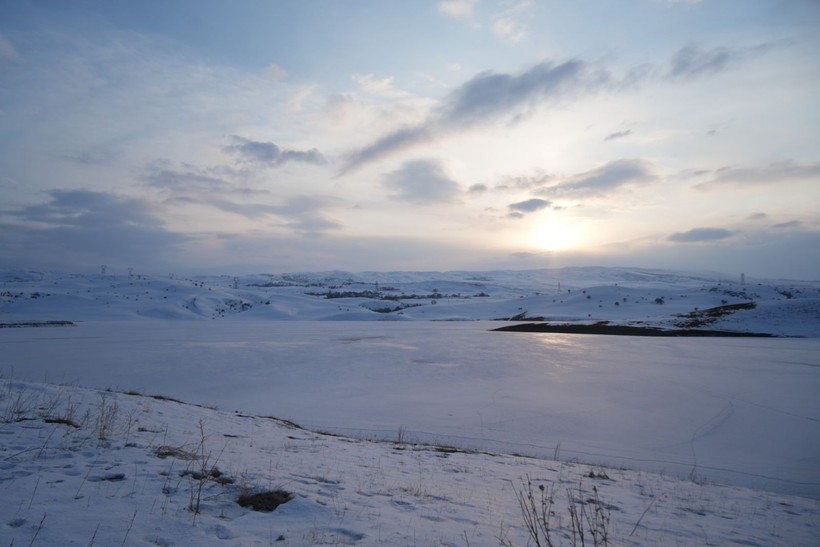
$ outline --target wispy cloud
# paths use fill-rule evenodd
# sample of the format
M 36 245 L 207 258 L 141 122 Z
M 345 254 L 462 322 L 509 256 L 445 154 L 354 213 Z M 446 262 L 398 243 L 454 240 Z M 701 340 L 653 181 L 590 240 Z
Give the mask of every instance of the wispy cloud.
M 327 162 L 324 157 L 316 148 L 304 151 L 284 149 L 271 142 L 256 141 L 239 136 L 235 135 L 231 137 L 232 143 L 222 148 L 226 152 L 236 154 L 242 162 L 255 163 L 277 167 L 289 162 L 298 162 L 316 165 L 322 165 Z
M 527 175 L 516 175 L 503 178 L 495 187 L 496 190 L 528 190 L 541 188 L 560 179 L 556 175 L 537 168 L 533 174 Z
M 784 222 L 775 224 L 772 227 L 776 229 L 798 229 L 804 227 L 804 223 L 796 220 Z
M 399 169 L 386 175 L 383 179 L 383 184 L 392 194 L 395 199 L 418 205 L 444 203 L 453 201 L 460 191 L 459 185 L 447 173 L 442 163 L 436 160 L 415 160 L 407 162 Z
M 494 37 L 503 42 L 514 44 L 521 42 L 528 35 L 527 12 L 533 4 L 532 0 L 518 0 L 514 2 L 502 2 L 503 9 L 493 11 L 484 8 L 479 14 L 475 8 L 479 5 L 479 0 L 442 0 L 437 5 L 438 12 L 468 24 L 475 29 L 488 28 Z
M 528 32 L 528 28 L 526 22 L 526 12 L 532 5 L 532 0 L 520 0 L 510 7 L 494 15 L 492 29 L 494 34 L 502 40 L 512 43 L 517 43 L 522 41 L 526 36 Z
M 269 219 L 274 220 L 266 224 L 292 230 L 299 235 L 312 237 L 321 235 L 329 231 L 343 228 L 341 223 L 328 217 L 328 211 L 337 205 L 337 201 L 331 198 L 318 196 L 298 196 L 286 198 L 277 204 L 257 201 L 249 202 L 241 202 L 223 195 L 186 195 L 174 198 L 169 202 L 177 205 L 194 204 L 212 207 L 218 210 L 240 216 L 250 220 L 259 221 Z
M 558 196 L 583 196 L 602 195 L 626 186 L 644 185 L 655 181 L 658 177 L 653 171 L 652 167 L 648 162 L 638 159 L 620 159 L 608 163 L 598 168 L 568 177 L 565 181 L 555 185 L 543 188 L 537 192 L 541 195 Z
M 394 86 L 392 77 L 386 77 L 380 78 L 371 73 L 366 74 L 354 74 L 352 77 L 362 90 L 371 94 L 391 98 L 402 98 L 412 96 L 409 92 L 399 89 Z
M 176 193 L 186 193 L 191 192 L 197 193 L 230 192 L 233 188 L 233 184 L 223 177 L 219 176 L 211 170 L 207 171 L 190 168 L 183 170 L 175 169 L 167 165 L 155 164 L 144 177 L 146 185 L 151 187 Z
M 272 63 L 267 66 L 265 70 L 268 75 L 274 78 L 279 79 L 283 79 L 288 76 L 288 72 L 282 67 L 276 63 Z
M 64 154 L 63 158 L 77 164 L 86 165 L 99 165 L 110 164 L 118 156 L 117 152 L 104 147 L 93 147 L 74 154 Z
M 350 153 L 345 160 L 339 172 L 340 177 L 367 164 L 417 145 L 430 142 L 455 131 L 464 131 L 504 118 L 516 121 L 526 118 L 536 107 L 551 100 L 568 97 L 577 98 L 593 92 L 605 90 L 613 92 L 625 91 L 662 73 L 645 64 L 636 66 L 617 78 L 605 67 L 576 58 L 562 62 L 544 61 L 516 74 L 488 71 L 480 73 L 456 88 L 441 101 L 424 122 L 399 128 Z M 718 47 L 706 50 L 696 46 L 687 46 L 675 52 L 665 76 L 668 80 L 688 79 L 717 74 L 742 60 L 756 56 L 771 48 L 770 43 L 757 46 L 740 48 Z M 629 136 L 633 131 L 625 130 L 608 134 L 603 140 L 609 141 Z
M 248 216 L 259 215 L 273 215 L 283 220 L 282 225 L 302 235 L 309 236 L 318 236 L 327 231 L 340 229 L 342 225 L 338 222 L 327 217 L 327 209 L 334 206 L 334 200 L 317 196 L 297 196 L 285 199 L 281 204 L 274 205 L 252 204 L 236 204 L 223 201 L 215 204 L 224 210 Z
M 708 190 L 729 185 L 738 186 L 755 186 L 781 184 L 785 182 L 820 181 L 820 162 L 797 162 L 790 160 L 775 162 L 763 167 L 723 167 L 712 172 L 710 179 L 696 186 L 696 188 Z
M 479 0 L 442 0 L 437 5 L 437 10 L 441 13 L 457 19 L 470 19 L 473 15 L 473 11 L 476 4 L 478 4 Z
M 609 81 L 608 73 L 592 70 L 588 64 L 580 60 L 572 60 L 561 63 L 543 62 L 519 74 L 509 74 L 486 72 L 479 74 L 454 90 L 430 116 L 426 121 L 420 124 L 399 129 L 350 154 L 340 171 L 341 176 L 367 164 L 417 144 L 431 141 L 453 131 L 463 130 L 507 116 L 526 115 L 521 111 L 532 107 L 543 101 L 574 93 L 582 93 L 598 89 Z
M 609 74 L 593 71 L 586 62 L 579 60 L 570 60 L 561 63 L 543 62 L 515 75 L 498 73 L 488 71 L 479 74 L 456 89 L 445 101 L 433 125 L 460 127 L 468 127 L 507 115 L 522 107 L 531 107 L 541 101 L 570 93 L 582 92 L 598 88 L 609 80 Z
M 0 35 L 0 59 L 14 60 L 20 57 L 19 53 L 12 43 L 1 34 Z
M 299 86 L 287 102 L 287 109 L 289 112 L 300 113 L 305 109 L 305 105 L 314 93 L 317 85 L 310 84 Z
M 695 45 L 686 46 L 680 49 L 673 55 L 667 77 L 671 79 L 687 79 L 716 74 L 725 70 L 737 63 L 760 54 L 771 48 L 770 44 L 757 45 L 759 46 L 737 48 L 723 47 L 715 47 L 707 50 Z
M 732 237 L 737 232 L 721 228 L 702 227 L 704 228 L 696 228 L 683 232 L 677 232 L 670 235 L 667 240 L 678 243 L 691 243 L 710 242 L 722 240 Z
M 606 136 L 603 140 L 608 141 L 619 139 L 626 137 L 632 134 L 632 130 L 624 130 L 620 131 L 614 132 Z

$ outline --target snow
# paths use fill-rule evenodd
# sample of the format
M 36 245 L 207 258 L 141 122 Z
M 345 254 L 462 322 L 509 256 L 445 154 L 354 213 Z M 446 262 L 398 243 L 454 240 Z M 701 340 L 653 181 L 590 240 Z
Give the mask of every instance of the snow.
M 527 477 L 555 493 L 554 541 L 570 543 L 568 497 L 608 510 L 610 542 L 627 545 L 688 544 L 817 545 L 820 490 L 820 321 L 817 282 L 748 280 L 745 285 L 697 273 L 586 268 L 529 272 L 315 273 L 179 279 L 8 272 L 0 276 L 0 322 L 74 320 L 75 327 L 0 328 L 0 545 L 226 545 L 283 544 L 527 545 L 518 498 Z M 564 321 L 604 320 L 626 324 L 675 325 L 683 314 L 724 305 L 754 301 L 756 307 L 723 316 L 708 328 L 775 333 L 787 338 L 659 338 L 490 332 L 505 323 L 487 320 L 523 313 Z M 234 503 L 241 491 L 283 489 L 295 497 L 271 513 L 258 513 Z M 220 469 L 224 483 L 190 476 L 205 463 Z M 156 455 L 162 446 L 197 454 L 190 460 Z M 396 303 L 421 305 L 386 314 L 366 309 Z M 328 291 L 357 293 L 347 298 L 324 298 Z M 201 512 L 190 511 L 198 491 Z

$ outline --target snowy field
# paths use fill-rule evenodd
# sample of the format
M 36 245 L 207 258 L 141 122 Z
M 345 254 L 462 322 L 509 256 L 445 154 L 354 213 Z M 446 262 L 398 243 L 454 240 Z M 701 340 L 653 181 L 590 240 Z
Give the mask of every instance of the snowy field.
M 571 516 L 586 510 L 586 540 L 631 545 L 814 545 L 820 543 L 820 283 L 725 280 L 699 275 L 597 268 L 559 271 L 426 274 L 310 274 L 197 279 L 63 275 L 8 271 L 0 288 L 0 323 L 73 321 L 73 327 L 0 328 L 0 490 L 0 545 L 205 545 L 294 544 L 525 545 L 530 541 L 518 497 L 528 491 L 553 493 L 552 541 L 563 545 L 578 539 Z M 660 338 L 490 332 L 515 316 L 565 322 L 597 321 L 671 327 L 707 319 L 699 328 L 760 332 L 801 338 Z M 294 498 L 267 515 L 234 503 L 243 491 L 285 490 Z M 704 315 L 700 311 L 739 304 L 731 313 Z

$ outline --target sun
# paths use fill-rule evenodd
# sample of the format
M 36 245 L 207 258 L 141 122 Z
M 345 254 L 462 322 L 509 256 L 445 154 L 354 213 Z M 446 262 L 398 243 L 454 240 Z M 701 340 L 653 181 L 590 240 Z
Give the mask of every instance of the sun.
M 534 225 L 532 229 L 531 242 L 532 246 L 542 250 L 553 251 L 563 251 L 580 248 L 583 242 L 583 235 L 580 227 L 573 223 L 556 221 L 541 221 Z

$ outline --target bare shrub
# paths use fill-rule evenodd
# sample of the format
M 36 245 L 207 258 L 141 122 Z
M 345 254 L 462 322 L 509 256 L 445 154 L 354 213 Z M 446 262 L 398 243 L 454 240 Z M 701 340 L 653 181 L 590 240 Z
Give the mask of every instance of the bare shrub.
M 596 547 L 609 545 L 609 536 L 608 529 L 610 521 L 610 510 L 599 499 L 597 487 L 593 486 L 594 498 L 582 499 L 579 484 L 578 497 L 574 498 L 570 490 L 567 490 L 569 504 L 568 509 L 570 516 L 572 530 L 571 543 L 573 547 L 588 545 L 587 539 L 592 540 L 589 544 Z M 592 509 L 586 509 L 591 505 Z
M 528 474 L 522 488 L 516 492 L 523 521 L 526 529 L 531 539 L 537 547 L 553 547 L 551 535 L 551 524 L 552 508 L 554 501 L 554 493 L 551 487 L 548 493 L 544 484 L 538 484 L 539 495 L 535 496 L 532 482 Z
M 2 390 L 3 395 L 2 399 L 5 400 L 5 408 L 0 419 L 3 423 L 9 423 L 23 421 L 29 419 L 30 415 L 37 406 L 37 393 L 28 391 L 21 387 L 14 389 L 11 381 L 7 379 L 7 385 L 6 389 Z
M 531 543 L 539 547 L 555 547 L 553 534 L 568 537 L 571 547 L 607 547 L 609 542 L 610 507 L 599 499 L 597 487 L 593 486 L 593 497 L 583 499 L 580 483 L 576 496 L 568 488 L 567 493 L 570 530 L 561 530 L 561 518 L 557 516 L 558 526 L 553 528 L 553 517 L 557 517 L 553 509 L 554 503 L 554 486 L 548 488 L 541 484 L 535 487 L 528 475 L 522 482 L 522 488 L 516 492 L 523 522 Z M 503 545 L 513 545 L 504 538 L 500 540 Z
M 66 425 L 76 429 L 80 429 L 81 425 L 78 421 L 76 416 L 79 403 L 72 403 L 71 398 L 69 397 L 62 413 L 57 411 L 57 405 L 53 405 L 49 408 L 46 416 L 43 421 L 46 423 L 53 423 Z
M 114 432 L 119 411 L 116 401 L 109 401 L 107 393 L 101 393 L 98 413 L 94 431 L 98 440 L 101 442 L 108 440 Z
M 207 481 L 212 479 L 220 484 L 228 484 L 227 479 L 222 477 L 222 472 L 218 469 L 217 464 L 221 456 L 221 451 L 212 464 L 212 456 L 211 452 L 206 450 L 206 437 L 202 420 L 199 421 L 200 441 L 197 448 L 195 462 L 197 469 L 189 469 L 183 474 L 190 476 L 192 481 L 189 505 L 189 510 L 196 514 L 201 513 L 201 506 L 202 492 Z

